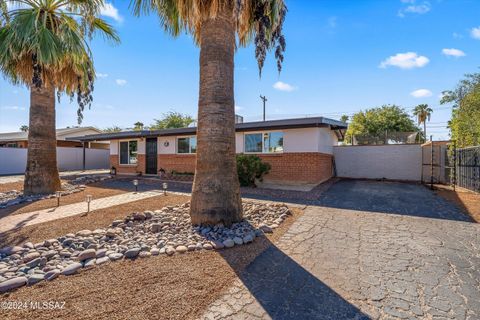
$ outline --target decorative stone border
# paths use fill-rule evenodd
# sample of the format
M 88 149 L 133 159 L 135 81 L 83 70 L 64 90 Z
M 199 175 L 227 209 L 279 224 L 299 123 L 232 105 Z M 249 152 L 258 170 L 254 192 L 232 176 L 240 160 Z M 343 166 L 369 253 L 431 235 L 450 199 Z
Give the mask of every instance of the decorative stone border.
M 222 249 L 253 242 L 256 237 L 272 232 L 292 213 L 286 205 L 254 202 L 244 202 L 243 207 L 245 220 L 227 227 L 222 224 L 211 226 L 191 225 L 189 213 L 189 203 L 177 206 L 168 206 L 160 210 L 133 213 L 122 220 L 113 221 L 108 228 L 92 230 L 83 230 L 54 239 L 50 239 L 36 244 L 28 242 L 23 245 L 4 248 L 0 250 L 0 294 L 25 285 L 33 285 L 42 281 L 50 281 L 61 275 L 73 275 L 81 269 L 123 259 L 145 258 L 164 254 L 170 256 L 191 251 Z

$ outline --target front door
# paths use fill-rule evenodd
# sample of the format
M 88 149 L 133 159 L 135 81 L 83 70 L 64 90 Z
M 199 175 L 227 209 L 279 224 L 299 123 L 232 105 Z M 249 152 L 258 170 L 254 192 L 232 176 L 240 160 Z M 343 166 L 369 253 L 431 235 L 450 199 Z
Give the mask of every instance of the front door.
M 146 141 L 146 174 L 157 174 L 157 138 L 147 138 Z

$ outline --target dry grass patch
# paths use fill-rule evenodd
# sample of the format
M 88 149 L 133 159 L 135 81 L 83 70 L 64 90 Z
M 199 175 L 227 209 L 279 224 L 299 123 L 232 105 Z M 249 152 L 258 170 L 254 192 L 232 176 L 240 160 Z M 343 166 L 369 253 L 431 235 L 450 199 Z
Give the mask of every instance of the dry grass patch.
M 446 199 L 455 203 L 456 204 L 475 221 L 478 223 L 480 222 L 480 194 L 461 188 L 457 187 L 455 191 L 449 186 L 443 186 L 435 185 L 436 193 Z
M 5 319 L 171 319 L 196 319 L 208 305 L 220 297 L 241 272 L 262 252 L 285 233 L 294 221 L 304 212 L 300 209 L 292 208 L 293 213 L 273 234 L 258 238 L 253 243 L 219 251 L 206 251 L 177 254 L 170 258 L 164 255 L 132 261 L 124 260 L 84 270 L 79 274 L 68 277 L 62 276 L 51 283 L 43 282 L 32 287 L 24 287 L 0 298 L 0 301 L 65 301 L 65 308 L 61 310 L 0 310 L 0 318 Z

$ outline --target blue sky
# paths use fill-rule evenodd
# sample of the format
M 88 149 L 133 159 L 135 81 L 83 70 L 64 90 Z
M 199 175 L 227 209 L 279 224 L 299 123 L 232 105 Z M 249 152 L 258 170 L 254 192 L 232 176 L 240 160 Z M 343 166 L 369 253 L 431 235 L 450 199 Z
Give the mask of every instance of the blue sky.
M 238 49 L 235 60 L 235 102 L 238 114 L 245 116 L 245 120 L 260 120 L 262 112 L 260 94 L 267 96 L 267 119 L 320 115 L 335 118 L 364 109 L 394 102 L 409 110 L 419 103 L 429 103 L 434 110 L 430 125 L 434 139 L 448 138 L 448 131 L 445 127 L 450 115 L 450 107 L 438 105 L 441 91 L 453 88 L 465 73 L 477 71 L 480 64 L 480 0 L 328 0 L 314 1 L 286 0 L 289 9 L 284 28 L 287 44 L 283 72 L 278 74 L 273 56 L 269 55 L 260 80 L 252 46 Z M 188 35 L 173 39 L 162 31 L 155 16 L 136 18 L 129 12 L 128 1 L 111 1 L 104 11 L 105 18 L 117 28 L 122 40 L 121 45 L 113 46 L 98 39 L 92 42 L 98 79 L 96 83 L 92 108 L 86 111 L 83 124 L 103 128 L 115 125 L 130 128 L 137 120 L 149 125 L 163 113 L 172 110 L 196 116 L 198 93 L 198 60 L 199 50 Z M 28 124 L 29 95 L 26 88 L 10 85 L 3 77 L 0 81 L 0 132 L 16 131 L 23 124 Z M 76 126 L 76 105 L 64 96 L 57 108 L 57 127 Z

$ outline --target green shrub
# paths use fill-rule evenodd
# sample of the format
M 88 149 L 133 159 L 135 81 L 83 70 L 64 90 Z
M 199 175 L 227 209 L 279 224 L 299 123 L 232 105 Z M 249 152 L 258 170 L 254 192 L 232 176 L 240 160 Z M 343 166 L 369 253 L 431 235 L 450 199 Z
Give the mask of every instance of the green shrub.
M 236 160 L 237 162 L 237 170 L 240 183 L 241 186 L 255 186 L 255 179 L 262 180 L 264 175 L 268 173 L 271 168 L 270 164 L 262 161 L 261 158 L 255 155 L 249 155 L 241 154 L 237 156 Z

